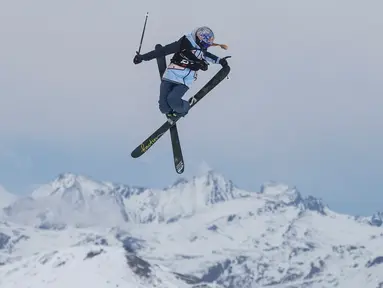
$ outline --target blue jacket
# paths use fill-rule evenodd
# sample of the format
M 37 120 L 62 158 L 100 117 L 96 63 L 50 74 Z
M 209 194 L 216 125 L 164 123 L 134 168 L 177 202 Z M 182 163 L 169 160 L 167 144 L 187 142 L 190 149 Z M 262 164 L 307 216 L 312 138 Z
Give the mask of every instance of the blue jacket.
M 177 41 L 169 44 L 165 46 L 160 50 L 154 50 L 142 55 L 143 61 L 148 61 L 159 57 L 164 56 L 178 52 L 182 49 L 188 49 L 192 51 L 197 58 L 202 59 L 214 64 L 219 64 L 220 58 L 205 50 L 202 50 L 197 44 L 195 38 L 195 31 L 192 32 L 183 36 Z M 170 63 L 167 68 L 162 78 L 162 79 L 186 85 L 190 88 L 193 83 L 197 78 L 197 71 L 194 71 L 188 68 L 186 68 Z

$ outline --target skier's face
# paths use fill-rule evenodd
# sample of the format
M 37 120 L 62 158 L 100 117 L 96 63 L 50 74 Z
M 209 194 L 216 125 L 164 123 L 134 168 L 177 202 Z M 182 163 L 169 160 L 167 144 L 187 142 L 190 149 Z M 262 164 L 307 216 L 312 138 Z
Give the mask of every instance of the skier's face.
M 211 38 L 204 39 L 200 41 L 201 46 L 203 46 L 200 48 L 206 49 L 210 47 L 214 42 L 214 37 L 209 37 Z

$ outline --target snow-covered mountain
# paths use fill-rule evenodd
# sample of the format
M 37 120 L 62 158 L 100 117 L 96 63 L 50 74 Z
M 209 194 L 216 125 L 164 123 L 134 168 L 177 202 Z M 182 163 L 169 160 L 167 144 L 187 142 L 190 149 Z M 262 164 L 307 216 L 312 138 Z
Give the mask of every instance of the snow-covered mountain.
M 143 223 L 156 222 L 156 223 L 176 221 L 181 218 L 190 217 L 209 208 L 213 205 L 218 203 L 232 200 L 244 197 L 249 197 L 251 193 L 242 190 L 234 186 L 232 182 L 226 179 L 221 175 L 211 171 L 200 177 L 193 177 L 190 181 L 182 178 L 178 180 L 172 185 L 162 190 L 156 189 L 147 189 L 138 194 L 126 198 L 125 203 L 130 219 L 136 223 Z
M 32 287 L 81 287 L 88 286 L 96 288 L 103 287 L 244 287 L 383 287 L 383 228 L 379 223 L 380 212 L 369 218 L 358 218 L 334 212 L 321 201 L 311 196 L 305 197 L 294 187 L 272 182 L 265 183 L 258 192 L 244 191 L 218 173 L 211 171 L 203 176 L 177 180 L 174 184 L 164 189 L 154 189 L 95 181 L 87 177 L 67 173 L 61 175 L 52 182 L 34 191 L 30 197 L 20 199 L 4 209 L 6 216 L 0 224 L 0 287 Z
M 0 185 L 0 209 L 5 207 L 9 205 L 17 199 L 17 196 L 9 192 L 4 188 Z
M 27 225 L 34 225 L 41 228 L 49 229 L 53 227 L 60 230 L 68 225 L 78 226 L 107 225 L 113 224 L 118 225 L 129 220 L 125 208 L 122 192 L 127 193 L 120 187 L 116 188 L 112 185 L 108 183 L 97 182 L 84 176 L 66 173 L 60 175 L 52 182 L 42 186 L 37 189 L 28 197 L 23 197 L 4 209 L 8 220 Z
M 68 225 L 84 227 L 98 225 L 103 225 L 108 227 L 122 225 L 127 222 L 139 223 L 173 221 L 181 217 L 191 216 L 195 213 L 216 203 L 249 196 L 251 193 L 236 188 L 231 181 L 227 180 L 222 176 L 212 171 L 201 177 L 195 177 L 189 181 L 185 179 L 179 179 L 171 186 L 164 189 L 148 189 L 141 187 L 135 187 L 107 182 L 99 182 L 84 176 L 67 173 L 61 175 L 53 181 L 36 189 L 29 197 L 21 198 L 5 209 L 7 220 L 23 224 L 39 227 L 61 229 Z

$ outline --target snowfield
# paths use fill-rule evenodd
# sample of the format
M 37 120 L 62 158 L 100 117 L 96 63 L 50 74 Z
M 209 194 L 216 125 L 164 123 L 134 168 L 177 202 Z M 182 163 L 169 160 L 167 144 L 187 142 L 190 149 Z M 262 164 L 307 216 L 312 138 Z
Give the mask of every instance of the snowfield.
M 63 249 L 59 251 L 55 250 L 47 253 L 38 253 L 33 256 L 28 257 L 10 265 L 5 273 L 1 273 L 0 282 L 1 287 L 28 287 L 33 288 L 54 287 L 58 288 L 75 287 L 135 287 L 139 288 L 152 287 L 174 288 L 188 287 L 185 283 L 179 280 L 173 275 L 156 267 L 152 268 L 147 262 L 133 255 L 130 260 L 128 255 L 124 255 L 123 248 L 111 247 L 104 247 L 80 246 Z M 130 265 L 133 269 L 127 269 Z
M 204 176 L 180 180 L 165 189 L 153 189 L 96 181 L 84 176 L 67 173 L 34 191 L 29 197 L 15 199 L 4 207 L 0 224 L 0 288 L 28 287 L 32 288 L 59 287 L 169 287 L 218 287 L 222 288 L 279 287 L 312 287 L 383 288 L 383 240 L 382 213 L 377 213 L 370 217 L 356 217 L 337 213 L 312 196 L 303 197 L 297 189 L 280 183 L 265 183 L 258 192 L 244 191 L 218 173 L 211 171 Z

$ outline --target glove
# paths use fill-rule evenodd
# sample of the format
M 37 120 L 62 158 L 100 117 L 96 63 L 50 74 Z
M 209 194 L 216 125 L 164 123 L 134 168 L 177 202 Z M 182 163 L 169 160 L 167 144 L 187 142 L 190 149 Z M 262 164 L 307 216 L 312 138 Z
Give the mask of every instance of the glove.
M 143 60 L 142 54 L 141 56 L 138 52 L 135 53 L 137 53 L 133 60 L 134 65 L 135 64 L 138 64 L 142 62 Z
M 232 56 L 227 56 L 225 57 L 220 59 L 219 64 L 221 64 L 223 66 L 227 66 L 228 64 L 227 60 L 226 59 L 231 57 Z
M 202 60 L 201 62 L 200 60 L 200 69 L 203 71 L 207 71 L 208 69 L 208 63 L 206 61 Z

